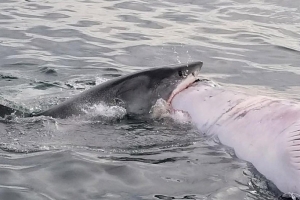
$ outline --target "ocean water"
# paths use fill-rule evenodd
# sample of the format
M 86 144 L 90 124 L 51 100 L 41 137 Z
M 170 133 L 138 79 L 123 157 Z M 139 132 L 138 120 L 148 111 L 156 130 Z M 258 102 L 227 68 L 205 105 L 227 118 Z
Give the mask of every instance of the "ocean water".
M 45 109 L 106 80 L 142 69 L 173 64 L 182 64 L 200 60 L 204 62 L 201 74 L 225 86 L 255 94 L 264 94 L 299 100 L 298 94 L 300 82 L 300 3 L 292 0 L 267 0 L 263 1 L 251 0 L 168 0 L 164 1 L 94 0 L 0 0 L 0 101 L 32 111 Z M 18 118 L 10 120 L 0 119 L 0 199 L 20 200 L 115 199 L 204 199 L 223 200 L 258 199 L 274 199 L 280 192 L 248 163 L 236 158 L 233 151 L 212 138 L 205 138 L 189 124 L 175 122 L 169 119 L 129 120 L 123 118 L 123 110 L 119 108 L 98 107 L 95 113 L 83 118 L 72 118 L 63 120 L 44 117 Z

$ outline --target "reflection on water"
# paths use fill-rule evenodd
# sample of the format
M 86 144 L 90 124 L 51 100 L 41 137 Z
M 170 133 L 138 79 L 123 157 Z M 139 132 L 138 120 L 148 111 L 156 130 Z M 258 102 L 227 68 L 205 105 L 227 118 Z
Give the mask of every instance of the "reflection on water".
M 300 81 L 299 58 L 300 45 L 299 41 L 300 25 L 299 2 L 290 0 L 284 1 L 273 0 L 265 1 L 220 0 L 206 1 L 180 0 L 150 1 L 138 0 L 134 1 L 120 0 L 109 1 L 73 0 L 60 1 L 14 0 L 0 0 L 0 97 L 17 105 L 33 110 L 42 110 L 105 80 L 145 68 L 200 60 L 204 61 L 203 74 L 221 83 L 236 87 L 243 87 L 256 93 L 260 92 L 297 99 Z M 276 194 L 276 190 L 248 164 L 235 158 L 231 151 L 215 142 L 206 139 L 189 127 L 166 120 L 134 121 L 126 120 L 80 119 L 58 120 L 40 117 L 29 119 L 15 119 L 9 122 L 4 120 L 0 122 L 0 145 L 2 150 L 0 160 L 0 199 L 245 199 L 272 199 Z

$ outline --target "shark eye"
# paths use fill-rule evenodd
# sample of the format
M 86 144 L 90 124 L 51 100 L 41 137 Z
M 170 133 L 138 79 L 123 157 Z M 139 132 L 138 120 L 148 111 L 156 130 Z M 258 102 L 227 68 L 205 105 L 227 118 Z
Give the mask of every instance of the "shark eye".
M 178 74 L 181 78 L 183 75 L 183 74 L 181 70 L 179 72 L 178 70 Z

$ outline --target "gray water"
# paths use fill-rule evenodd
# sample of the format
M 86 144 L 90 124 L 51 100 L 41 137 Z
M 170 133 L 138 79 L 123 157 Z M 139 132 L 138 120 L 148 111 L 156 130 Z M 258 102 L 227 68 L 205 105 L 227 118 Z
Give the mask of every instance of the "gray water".
M 204 64 L 202 74 L 226 86 L 249 91 L 298 100 L 300 77 L 299 65 L 300 61 L 300 7 L 298 1 L 290 0 L 281 1 L 275 0 L 258 1 L 254 0 L 198 0 L 135 1 L 117 0 L 106 1 L 78 0 L 51 1 L 41 0 L 0 0 L 0 94 L 1 102 L 17 105 L 32 111 L 45 109 L 73 95 L 109 79 L 145 68 L 202 60 Z M 190 124 L 178 124 L 169 119 L 153 120 L 129 120 L 116 116 L 100 116 L 94 115 L 84 118 L 74 118 L 63 120 L 40 117 L 25 119 L 0 120 L 0 199 L 21 200 L 108 199 L 249 199 L 272 199 L 278 195 L 276 188 L 256 171 L 250 164 L 236 158 L 231 149 L 223 146 L 213 139 L 203 137 Z

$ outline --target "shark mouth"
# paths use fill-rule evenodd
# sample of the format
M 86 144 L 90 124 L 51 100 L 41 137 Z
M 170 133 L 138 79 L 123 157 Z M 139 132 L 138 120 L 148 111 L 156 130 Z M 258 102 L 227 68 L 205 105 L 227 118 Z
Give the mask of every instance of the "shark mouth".
M 192 73 L 187 76 L 184 80 L 180 82 L 172 92 L 170 96 L 167 101 L 168 105 L 171 105 L 171 103 L 173 99 L 176 95 L 190 86 L 194 83 L 199 81 L 199 78 L 197 77 L 199 73 L 199 71 L 196 71 Z

